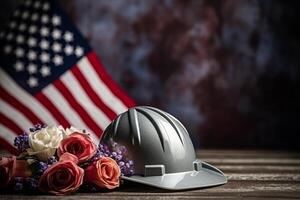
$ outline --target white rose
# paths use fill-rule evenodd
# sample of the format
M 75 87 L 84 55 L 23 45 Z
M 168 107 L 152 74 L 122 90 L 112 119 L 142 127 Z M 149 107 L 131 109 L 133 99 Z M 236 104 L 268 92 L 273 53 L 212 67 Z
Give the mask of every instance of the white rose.
M 51 127 L 47 127 L 37 131 L 29 133 L 29 144 L 30 148 L 27 151 L 29 155 L 34 155 L 38 157 L 41 161 L 46 161 L 52 156 L 55 154 L 56 150 L 60 143 L 63 138 L 63 132 L 60 128 L 53 126 Z
M 76 128 L 72 126 L 69 128 L 64 129 L 62 126 L 57 127 L 64 133 L 64 137 L 67 137 L 71 134 L 76 132 L 79 133 L 84 134 L 88 134 L 88 133 L 81 129 Z

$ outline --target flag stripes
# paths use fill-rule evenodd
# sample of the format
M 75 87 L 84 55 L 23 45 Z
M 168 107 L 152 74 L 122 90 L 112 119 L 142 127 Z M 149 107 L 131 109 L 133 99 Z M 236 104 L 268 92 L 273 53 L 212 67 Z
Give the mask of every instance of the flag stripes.
M 70 105 L 70 106 L 74 108 L 74 109 L 78 114 L 81 119 L 87 124 L 91 131 L 95 133 L 96 135 L 100 136 L 101 134 L 102 129 L 98 126 L 83 107 L 83 106 L 78 103 L 78 102 L 73 96 L 69 90 L 63 83 L 61 80 L 56 80 L 54 83 L 54 85 L 62 96 L 65 98 Z
M 19 102 L 16 98 L 12 96 L 7 92 L 0 86 L 0 92 L 2 96 L 6 96 L 5 97 L 3 100 L 10 104 L 15 108 L 17 109 L 22 113 L 33 123 L 40 123 L 41 121 L 34 113 L 23 104 Z
M 16 84 L 10 78 L 5 72 L 1 71 L 1 85 L 0 87 L 1 97 L 6 97 L 0 101 L 1 111 L 2 126 L 5 127 L 6 133 L 22 133 L 22 131 L 27 129 L 36 123 L 45 123 L 51 125 L 61 124 L 65 127 L 72 125 L 85 128 L 93 134 L 93 138 L 98 142 L 104 129 L 117 115 L 127 110 L 128 106 L 134 105 L 133 101 L 128 98 L 123 101 L 119 99 L 124 95 L 120 89 L 113 92 L 109 86 L 115 88 L 114 83 L 108 84 L 104 83 L 110 81 L 108 76 L 96 67 L 92 63 L 96 62 L 94 53 L 91 53 L 84 57 L 74 66 L 53 83 L 49 85 L 33 97 L 25 92 Z M 5 141 L 11 144 L 11 137 Z
M 8 118 L 15 121 L 16 125 L 17 124 L 24 129 L 26 127 L 31 127 L 33 123 L 21 112 L 14 107 L 8 103 L 4 101 L 0 100 L 1 113 L 7 116 L 7 118 Z
M 16 134 L 21 134 L 23 131 L 23 129 L 12 120 L 6 117 L 4 114 L 0 113 L 0 117 L 1 123 L 4 125 L 2 126 L 11 127 L 12 132 L 14 132 Z
M 71 125 L 58 108 L 54 105 L 55 101 L 50 101 L 48 97 L 42 92 L 40 92 L 35 96 L 38 101 L 43 104 L 43 106 L 47 108 L 53 116 L 55 116 L 59 124 L 63 126 L 64 127 L 69 127 Z M 51 96 L 54 94 L 50 92 Z M 46 91 L 45 89 L 44 93 Z
M 4 140 L 4 136 L 7 136 L 3 134 L 0 134 L 0 146 L 1 148 L 6 150 L 12 154 L 17 155 L 18 153 L 17 149 L 12 146 L 10 141 L 8 142 L 5 138 Z M 9 132 L 7 133 L 5 134 L 12 134 Z
M 94 104 L 104 112 L 110 120 L 112 120 L 116 117 L 116 113 L 113 112 L 99 97 L 95 91 L 89 84 L 82 73 L 77 66 L 71 69 L 71 70 L 74 76 L 75 76 L 82 88 L 85 88 L 85 90 L 90 99 L 94 102 Z
M 86 94 L 86 91 L 81 86 L 78 82 L 76 78 L 74 77 L 70 71 L 68 71 L 63 75 L 61 79 L 64 84 L 74 98 L 84 109 L 94 122 L 98 125 L 102 132 L 110 122 L 110 119 L 98 108 L 97 107 Z
M 92 53 L 88 53 L 87 56 L 88 62 L 85 63 L 90 67 L 83 67 L 81 66 L 81 62 L 79 62 L 79 67 L 83 72 L 87 72 L 85 70 L 90 73 L 86 73 L 86 77 L 87 81 L 92 80 L 96 83 L 90 82 L 90 85 L 96 87 L 96 92 L 106 100 L 105 103 L 110 106 L 110 108 L 116 112 L 117 113 L 121 111 L 119 110 L 126 111 L 129 107 L 133 107 L 135 105 L 133 100 L 132 100 L 123 92 L 121 90 L 107 74 L 99 60 L 95 54 L 96 53 L 90 52 Z M 100 94 L 100 93 L 105 93 L 101 95 Z
M 64 117 L 71 125 L 75 125 L 78 127 L 88 128 L 88 127 L 82 120 L 75 110 L 67 101 L 59 92 L 53 85 L 49 85 L 44 89 L 42 93 L 47 97 L 49 101 L 51 101 L 56 108 L 61 111 L 61 112 Z
M 19 86 L 17 84 L 14 80 L 12 80 L 8 74 L 0 68 L 0 77 L 1 87 L 5 89 L 7 93 L 8 93 L 33 112 L 41 121 L 41 122 L 49 124 L 57 124 L 56 118 L 52 116 L 48 110 L 33 96 L 32 96 L 24 90 Z M 5 100 L 5 96 L 1 94 L 1 98 Z
M 12 150 L 13 138 L 37 123 L 41 123 L 49 125 L 61 125 L 65 127 L 73 126 L 84 129 L 91 133 L 92 138 L 98 143 L 104 130 L 115 117 L 129 108 L 135 106 L 134 101 L 125 94 L 106 72 L 100 61 L 76 28 L 67 17 L 56 2 L 48 0 L 40 1 L 43 7 L 37 7 L 33 5 L 31 0 L 27 0 L 26 6 L 21 4 L 16 10 L 20 13 L 34 13 L 50 19 L 46 21 L 41 19 L 25 18 L 21 15 L 13 15 L 4 30 L 0 34 L 0 55 L 1 59 L 0 76 L 0 116 L 1 120 L 0 133 L 0 148 L 5 148 L 10 145 L 8 149 Z M 18 35 L 18 39 L 9 39 L 8 35 Z M 20 27 L 31 27 L 24 30 Z M 47 10 L 43 9 L 45 5 Z
M 0 130 L 1 128 L 0 137 L 0 142 L 1 146 L 7 147 L 10 146 L 7 150 L 8 150 L 13 153 L 15 152 L 14 147 L 12 145 L 14 141 L 14 138 L 18 135 L 16 134 L 10 129 L 5 126 L 4 127 L 1 123 L 0 125 Z

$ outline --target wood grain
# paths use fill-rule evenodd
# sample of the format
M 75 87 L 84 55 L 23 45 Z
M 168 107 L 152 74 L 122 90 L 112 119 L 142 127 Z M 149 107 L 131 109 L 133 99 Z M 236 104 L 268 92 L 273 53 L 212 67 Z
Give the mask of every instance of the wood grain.
M 233 150 L 203 150 L 196 152 L 199 158 L 219 168 L 225 173 L 228 178 L 228 183 L 221 186 L 195 190 L 181 191 L 172 192 L 156 188 L 146 186 L 134 183 L 126 182 L 119 188 L 113 191 L 105 191 L 101 193 L 78 193 L 73 195 L 60 197 L 60 199 L 76 200 L 95 199 L 108 199 L 112 200 L 117 199 L 170 199 L 255 199 L 300 199 L 300 152 L 268 151 L 259 151 L 253 150 L 249 151 Z M 37 199 L 57 199 L 58 197 L 47 195 L 19 195 L 7 193 L 0 195 L 0 199 L 26 199 L 30 200 Z

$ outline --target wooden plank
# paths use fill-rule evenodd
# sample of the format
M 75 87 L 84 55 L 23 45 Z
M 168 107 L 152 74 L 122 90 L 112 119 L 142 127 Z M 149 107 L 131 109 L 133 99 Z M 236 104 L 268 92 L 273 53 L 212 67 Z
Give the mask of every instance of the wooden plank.
M 108 199 L 112 200 L 117 199 L 197 199 L 256 199 L 299 199 L 300 195 L 300 152 L 265 151 L 249 150 L 202 150 L 197 152 L 197 157 L 221 169 L 226 175 L 229 181 L 227 184 L 217 187 L 183 191 L 169 191 L 134 183 L 127 182 L 119 188 L 112 191 L 105 191 L 98 193 L 79 193 L 69 196 L 58 197 L 61 199 L 75 200 L 96 199 Z M 0 199 L 41 199 L 48 200 L 57 198 L 56 196 L 46 195 L 27 195 L 1 194 Z
M 270 164 L 279 165 L 277 164 L 286 165 L 300 165 L 300 159 L 298 159 L 292 158 L 294 159 L 286 158 L 204 158 L 202 160 L 211 164 L 236 164 L 240 165 L 243 164 L 264 164 L 262 165 Z
M 197 150 L 197 155 L 200 159 L 207 158 L 296 158 L 300 159 L 300 152 L 290 151 L 286 151 L 266 150 L 217 150 L 213 150 L 205 149 L 203 150 Z
M 235 173 L 233 172 L 240 173 L 251 173 L 255 172 L 265 173 L 269 173 L 273 172 L 280 173 L 284 172 L 285 173 L 300 173 L 300 165 L 290 166 L 292 165 L 241 165 L 219 164 L 215 164 L 216 168 L 217 167 L 222 171 L 226 173 Z
M 188 191 L 172 192 L 150 187 L 138 185 L 128 185 L 117 190 L 111 192 L 95 193 L 79 193 L 69 196 L 59 197 L 61 199 L 118 199 L 162 199 L 193 199 L 206 197 L 206 198 L 210 197 L 211 199 L 216 198 L 216 199 L 225 198 L 233 198 L 238 199 L 242 197 L 253 197 L 257 198 L 259 197 L 286 198 L 295 198 L 299 197 L 300 193 L 300 184 L 288 183 L 270 183 L 266 184 L 257 182 L 250 183 L 244 182 L 232 181 L 225 185 L 218 187 L 209 188 L 200 190 L 192 190 Z M 23 199 L 53 199 L 58 197 L 48 195 L 38 195 L 32 196 L 28 195 L 24 196 L 16 195 L 4 195 L 0 197 L 0 199 L 10 198 L 8 199 L 20 199 L 20 197 Z
M 300 181 L 300 173 L 296 174 L 278 173 L 272 173 L 268 174 L 262 173 L 230 173 L 232 174 L 227 174 L 227 176 L 229 180 L 248 181 Z

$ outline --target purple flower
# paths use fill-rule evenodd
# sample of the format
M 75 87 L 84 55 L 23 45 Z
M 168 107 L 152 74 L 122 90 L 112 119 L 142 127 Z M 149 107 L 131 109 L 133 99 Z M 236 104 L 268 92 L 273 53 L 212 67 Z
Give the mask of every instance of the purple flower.
M 15 176 L 13 184 L 14 183 L 13 187 L 14 191 L 21 192 L 19 191 L 26 192 L 36 192 L 38 187 L 38 180 L 34 178 L 28 177 L 25 178 L 21 177 L 16 177 Z
M 21 177 L 15 177 L 14 180 L 14 185 L 13 189 L 16 191 L 22 191 L 24 187 L 23 178 Z
M 34 132 L 42 129 L 48 126 L 44 124 L 38 124 L 40 123 L 36 124 L 35 123 L 34 127 L 30 128 L 29 129 L 30 132 Z
M 38 180 L 33 178 L 27 177 L 25 180 L 25 186 L 26 190 L 31 191 L 36 191 L 38 187 Z
M 50 165 L 51 165 L 55 163 L 56 161 L 57 163 L 57 158 L 54 156 L 52 156 L 48 159 L 47 164 Z
M 14 140 L 14 147 L 15 145 L 20 152 L 24 152 L 28 147 L 29 149 L 29 137 L 27 133 L 25 132 L 21 135 L 17 136 Z
M 97 155 L 101 157 L 103 156 L 110 157 L 116 161 L 120 167 L 122 176 L 123 175 L 130 176 L 134 174 L 134 164 L 133 160 L 129 159 L 126 147 L 115 142 L 111 141 L 112 142 L 104 143 L 100 143 L 98 147 L 100 151 L 101 152 Z
M 48 164 L 44 162 L 38 162 L 36 166 L 37 168 L 37 173 L 41 175 L 41 173 L 42 175 L 47 168 L 48 168 Z

